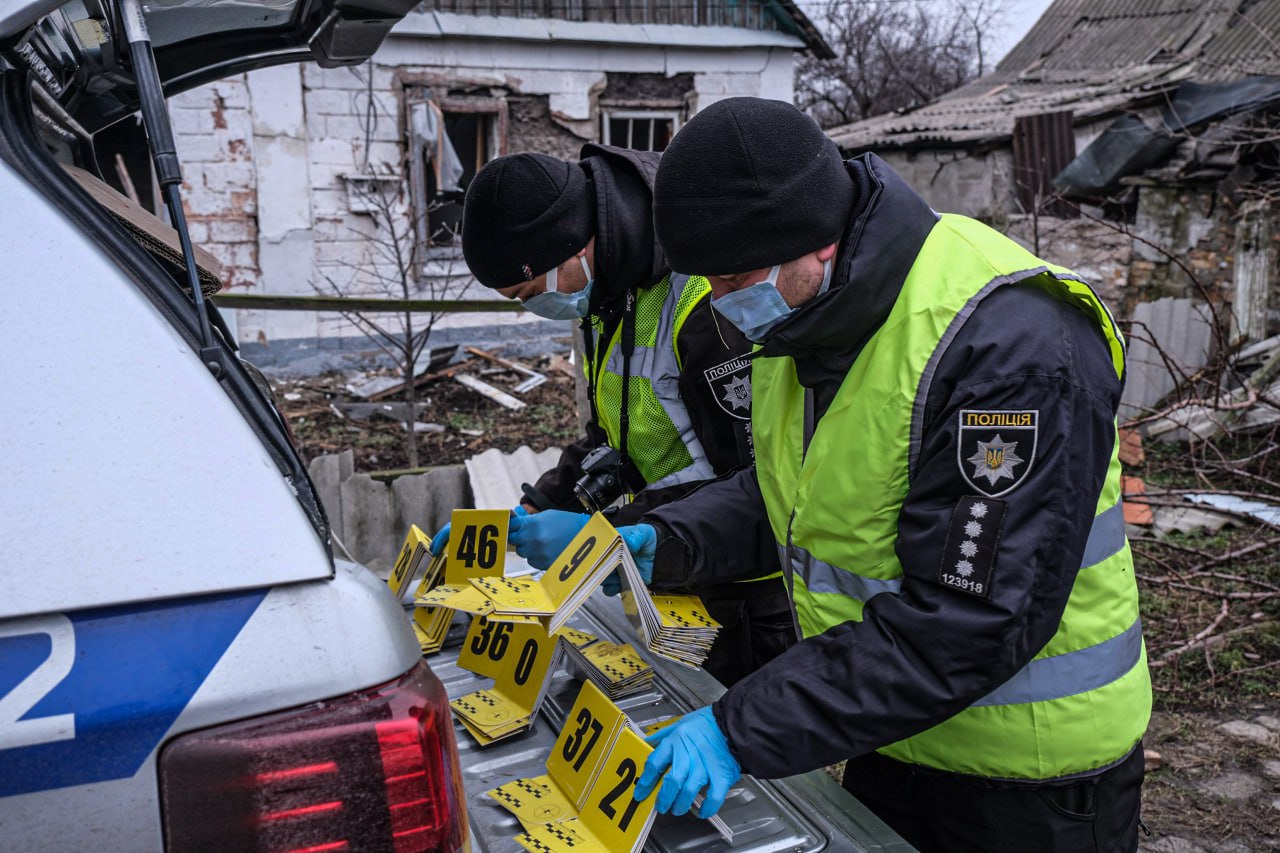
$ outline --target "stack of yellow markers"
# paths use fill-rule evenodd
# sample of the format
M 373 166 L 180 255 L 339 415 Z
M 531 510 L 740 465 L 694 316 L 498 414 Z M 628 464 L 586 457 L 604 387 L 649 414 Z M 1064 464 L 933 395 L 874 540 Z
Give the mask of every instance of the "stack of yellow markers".
M 565 643 L 564 654 L 569 670 L 592 682 L 613 700 L 647 689 L 652 686 L 654 675 L 653 668 L 641 658 L 635 648 L 629 644 L 615 644 L 602 639 L 581 646 Z

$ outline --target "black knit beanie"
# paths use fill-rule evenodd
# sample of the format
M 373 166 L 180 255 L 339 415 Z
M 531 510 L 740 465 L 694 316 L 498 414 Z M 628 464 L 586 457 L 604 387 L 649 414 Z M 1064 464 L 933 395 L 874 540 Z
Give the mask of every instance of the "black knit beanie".
M 497 158 L 481 168 L 469 186 L 464 201 L 462 237 L 463 255 L 472 274 L 484 285 L 491 288 L 507 287 L 538 277 L 568 259 L 584 248 L 596 231 L 594 193 L 582 167 L 539 153 L 523 153 Z
M 663 155 L 657 173 L 654 196 L 656 234 L 672 269 L 689 274 L 730 274 L 764 268 L 797 258 L 840 239 L 857 194 L 837 147 L 810 118 L 786 102 L 740 97 L 720 101 L 699 112 L 677 133 Z

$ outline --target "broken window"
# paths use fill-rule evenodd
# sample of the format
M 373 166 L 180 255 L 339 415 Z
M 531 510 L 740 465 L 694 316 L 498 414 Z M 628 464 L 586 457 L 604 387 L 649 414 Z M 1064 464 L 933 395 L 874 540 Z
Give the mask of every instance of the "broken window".
M 601 114 L 601 139 L 604 144 L 644 151 L 664 151 L 679 126 L 679 111 L 619 110 L 603 110 Z
M 408 103 L 411 143 L 410 168 L 415 214 L 415 225 L 419 246 L 425 249 L 458 245 L 460 241 L 463 199 L 467 188 L 478 170 L 487 162 L 505 152 L 506 111 L 504 102 L 496 98 L 445 99 L 439 102 L 426 98 Z

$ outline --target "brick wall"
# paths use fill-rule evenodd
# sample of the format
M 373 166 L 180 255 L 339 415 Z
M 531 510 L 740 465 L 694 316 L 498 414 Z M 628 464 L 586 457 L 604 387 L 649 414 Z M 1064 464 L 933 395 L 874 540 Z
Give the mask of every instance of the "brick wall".
M 222 262 L 224 283 L 229 288 L 252 288 L 258 281 L 257 190 L 252 151 L 252 118 L 247 89 L 242 75 L 176 96 L 170 102 L 170 113 L 183 166 L 185 207 L 193 241 L 211 251 Z

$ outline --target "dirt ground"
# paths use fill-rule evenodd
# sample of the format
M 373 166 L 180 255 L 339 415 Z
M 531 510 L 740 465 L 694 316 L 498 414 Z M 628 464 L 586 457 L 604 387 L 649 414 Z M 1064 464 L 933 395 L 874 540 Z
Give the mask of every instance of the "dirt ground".
M 530 360 L 527 365 L 547 375 L 547 381 L 525 393 L 515 394 L 513 388 L 524 377 L 475 363 L 467 372 L 527 403 L 520 412 L 507 409 L 448 377 L 427 382 L 418 389 L 419 421 L 443 429 L 418 433 L 419 468 L 463 463 L 465 459 L 494 446 L 508 453 L 525 444 L 537 451 L 570 443 L 578 437 L 578 422 L 574 402 L 574 379 L 545 358 Z M 390 414 L 360 420 L 341 414 L 339 405 L 364 401 L 349 389 L 359 380 L 390 375 L 392 371 L 326 374 L 304 379 L 279 379 L 272 383 L 278 405 L 286 415 L 304 460 L 349 449 L 354 452 L 356 471 L 399 471 L 409 468 L 403 425 Z
M 1280 592 L 1280 537 L 1275 529 L 1240 516 L 1220 531 L 1173 533 L 1162 539 L 1142 529 L 1132 536 L 1148 653 L 1152 664 L 1155 712 L 1144 744 L 1160 757 L 1151 761 L 1144 791 L 1144 821 L 1152 835 L 1142 837 L 1141 849 L 1150 853 L 1280 850 Z M 493 446 L 509 452 L 526 443 L 537 450 L 567 443 L 577 436 L 573 378 L 544 359 L 530 364 L 548 375 L 548 382 L 520 396 L 529 405 L 514 413 L 445 377 L 422 387 L 420 421 L 441 425 L 442 431 L 419 434 L 422 466 L 454 464 Z M 407 468 L 402 426 L 389 418 L 356 421 L 338 414 L 335 406 L 357 399 L 345 387 L 356 377 L 333 374 L 277 383 L 274 391 L 306 459 L 352 448 L 357 471 L 387 471 Z M 1280 492 L 1280 441 L 1271 433 L 1213 447 L 1147 444 L 1144 461 L 1128 466 L 1126 473 L 1144 478 L 1149 488 L 1219 490 L 1249 488 L 1263 500 Z M 480 378 L 509 392 L 519 377 L 494 371 Z

